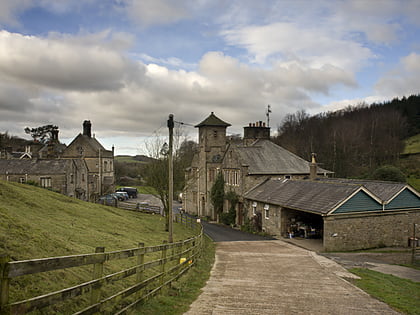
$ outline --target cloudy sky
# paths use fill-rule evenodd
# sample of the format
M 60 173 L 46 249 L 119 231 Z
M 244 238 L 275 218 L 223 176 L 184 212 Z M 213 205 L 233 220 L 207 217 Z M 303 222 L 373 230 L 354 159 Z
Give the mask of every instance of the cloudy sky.
M 232 124 L 228 131 L 233 134 L 242 132 L 242 127 L 257 120 L 266 120 L 266 106 L 271 105 L 270 127 L 275 130 L 285 115 L 303 109 L 312 114 L 363 102 L 381 101 L 420 93 L 420 0 L 362 0 L 358 1 L 286 0 L 68 0 L 0 0 L 0 131 L 28 138 L 23 131 L 26 126 L 35 127 L 50 124 L 59 125 L 61 141 L 67 142 L 81 132 L 83 119 L 91 120 L 96 137 L 109 149 L 115 144 L 116 154 L 144 154 L 144 143 L 156 133 L 167 134 L 166 121 L 171 112 L 177 122 L 184 122 L 184 132 L 196 141 L 196 129 L 189 126 L 199 123 L 213 111 L 220 118 Z

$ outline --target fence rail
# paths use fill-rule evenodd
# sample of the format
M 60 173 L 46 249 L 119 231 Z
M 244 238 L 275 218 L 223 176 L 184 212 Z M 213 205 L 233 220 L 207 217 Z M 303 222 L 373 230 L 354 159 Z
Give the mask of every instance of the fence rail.
M 136 211 L 148 213 L 163 214 L 163 211 L 161 207 L 148 204 L 149 203 L 144 203 L 125 201 L 119 201 L 116 203 L 116 207 L 126 210 Z
M 203 232 L 201 224 L 197 223 L 195 219 L 182 215 L 176 215 L 175 220 L 198 231 L 198 235 L 189 239 L 172 243 L 165 243 L 155 246 L 145 246 L 141 243 L 135 248 L 117 251 L 105 252 L 105 247 L 97 247 L 95 253 L 87 254 L 18 261 L 11 261 L 9 256 L 0 256 L 0 314 L 23 314 L 57 304 L 85 294 L 91 293 L 90 305 L 73 314 L 87 314 L 102 313 L 106 307 L 117 305 L 128 297 L 135 297 L 133 301 L 128 302 L 112 313 L 124 314 L 138 305 L 147 298 L 157 293 L 177 279 L 191 267 L 202 250 Z M 10 283 L 12 279 L 22 276 L 82 266 L 93 265 L 93 280 L 87 280 L 80 284 L 57 291 L 28 299 L 11 303 L 9 299 Z M 107 261 L 126 259 L 132 257 L 137 257 L 136 263 L 130 267 L 108 275 L 103 275 L 104 265 Z M 135 284 L 109 296 L 103 297 L 104 293 L 101 289 L 104 285 L 123 280 L 132 276 L 136 276 Z M 157 259 L 149 258 L 148 254 L 161 252 L 161 256 Z M 145 278 L 145 270 L 150 270 L 152 274 Z M 157 266 L 158 272 L 153 272 Z

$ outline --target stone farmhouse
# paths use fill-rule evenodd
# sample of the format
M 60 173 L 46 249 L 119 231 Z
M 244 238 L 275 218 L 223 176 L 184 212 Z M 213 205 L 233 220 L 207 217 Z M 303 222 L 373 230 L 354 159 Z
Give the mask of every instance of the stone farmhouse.
M 210 192 L 218 172 L 223 172 L 225 183 L 225 192 L 233 191 L 237 194 L 239 201 L 236 206 L 236 224 L 240 226 L 250 222 L 254 223 L 262 230 L 278 237 L 293 237 L 318 238 L 326 251 L 350 250 L 386 246 L 407 246 L 409 237 L 413 234 L 414 223 L 420 223 L 420 194 L 408 185 L 400 183 L 340 179 L 330 178 L 332 172 L 319 168 L 313 155 L 310 163 L 270 141 L 270 129 L 262 122 L 253 123 L 244 128 L 243 142 L 238 143 L 227 138 L 226 130 L 230 125 L 212 114 L 196 126 L 199 130 L 199 151 L 195 154 L 191 167 L 186 170 L 187 183 L 183 195 L 183 204 L 185 212 L 196 215 L 208 217 L 214 221 L 217 217 L 210 200 Z M 225 200 L 224 212 L 230 208 L 229 201 Z
M 83 122 L 83 133 L 81 133 L 67 146 L 58 142 L 58 132 L 52 135 L 52 139 L 48 144 L 42 145 L 35 143 L 27 146 L 24 153 L 17 154 L 13 153 L 3 154 L 0 160 L 0 179 L 3 180 L 24 183 L 30 181 L 34 182 L 43 187 L 48 188 L 66 195 L 72 197 L 87 201 L 95 202 L 103 194 L 109 193 L 114 191 L 114 150 L 106 150 L 91 133 L 91 122 L 87 120 Z
M 184 208 L 189 213 L 201 216 L 206 216 L 212 219 L 216 219 L 216 214 L 210 200 L 210 194 L 211 188 L 216 178 L 217 172 L 223 172 L 226 187 L 225 191 L 234 191 L 239 197 L 239 202 L 237 206 L 237 224 L 242 225 L 244 217 L 244 196 L 246 191 L 270 178 L 304 178 L 310 176 L 310 163 L 270 141 L 270 128 L 265 126 L 263 122 L 252 123 L 244 129 L 244 138 L 242 143 L 238 143 L 226 137 L 226 129 L 231 125 L 219 119 L 213 112 L 205 120 L 195 126 L 199 131 L 199 150 L 194 156 L 191 167 L 187 171 L 187 183 L 183 195 Z M 320 176 L 326 176 L 332 172 L 319 168 L 318 167 L 317 171 Z M 229 205 L 225 204 L 227 210 Z

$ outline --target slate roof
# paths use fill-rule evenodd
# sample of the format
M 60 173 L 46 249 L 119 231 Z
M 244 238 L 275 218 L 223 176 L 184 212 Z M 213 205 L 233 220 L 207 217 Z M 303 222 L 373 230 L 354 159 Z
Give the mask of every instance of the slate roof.
M 381 181 L 366 180 L 348 179 L 332 178 L 324 179 L 320 178 L 319 181 L 326 181 L 334 183 L 340 183 L 357 185 L 362 186 L 366 188 L 371 192 L 379 199 L 383 202 L 387 202 L 391 199 L 402 190 L 408 186 L 404 183 Z
M 209 126 L 228 127 L 232 125 L 230 124 L 225 122 L 215 116 L 213 112 L 211 112 L 211 114 L 204 120 L 200 123 L 195 126 L 196 127 Z
M 93 149 L 96 151 L 100 151 L 99 150 L 103 151 L 107 151 L 99 142 L 96 138 L 87 136 L 80 133 L 69 145 L 69 146 L 78 141 L 82 141 L 81 140 L 88 144 Z
M 360 189 L 361 186 L 338 183 L 332 184 L 327 182 L 304 180 L 269 180 L 245 194 L 245 198 L 252 200 L 283 206 L 288 208 L 321 214 L 326 214 Z
M 239 146 L 235 148 L 238 153 L 241 164 L 248 167 L 248 174 L 253 175 L 262 174 L 260 175 L 279 174 L 309 174 L 310 170 L 309 165 L 311 163 L 303 159 L 269 140 L 261 139 L 255 142 L 250 146 Z M 318 167 L 317 174 L 332 173 L 332 172 Z
M 7 172 L 12 175 L 24 174 L 39 175 L 46 175 L 65 174 L 71 160 L 55 159 L 42 160 L 32 159 L 10 159 L 8 160 L 4 159 L 0 159 L 0 171 L 3 175 Z
M 325 215 L 339 206 L 359 191 L 362 190 L 380 203 L 387 203 L 407 187 L 415 194 L 420 195 L 414 190 L 409 188 L 406 184 L 402 183 L 389 182 L 326 178 L 317 180 L 268 180 L 245 194 L 245 198 L 257 201 L 281 206 L 293 209 Z

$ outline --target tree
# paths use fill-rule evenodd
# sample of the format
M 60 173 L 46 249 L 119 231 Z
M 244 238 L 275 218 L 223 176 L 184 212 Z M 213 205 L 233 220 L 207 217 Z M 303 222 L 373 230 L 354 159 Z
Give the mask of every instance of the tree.
M 216 177 L 216 179 L 211 189 L 210 196 L 211 202 L 214 208 L 218 218 L 223 211 L 223 204 L 225 195 L 224 190 L 224 186 L 225 184 L 222 172 L 219 172 Z
M 169 198 L 175 198 L 175 196 L 169 196 L 169 173 L 167 144 L 164 142 L 165 138 L 157 134 L 155 138 L 145 144 L 149 154 L 153 159 L 145 168 L 145 177 L 146 185 L 154 188 L 156 192 L 156 196 L 161 200 L 166 218 L 166 229 L 168 232 L 169 226 Z M 173 181 L 173 191 L 176 196 L 183 188 L 185 181 L 184 171 L 186 166 L 184 159 L 192 159 L 189 154 L 185 153 L 189 151 L 188 147 L 193 147 L 192 142 L 191 143 L 185 139 L 181 142 L 182 131 L 178 126 L 175 129 L 174 149 L 173 170 L 174 174 Z M 189 166 L 190 162 L 186 165 Z
M 58 140 L 56 135 L 58 134 L 58 126 L 50 125 L 47 125 L 38 127 L 34 128 L 31 128 L 27 127 L 24 129 L 25 133 L 30 134 L 34 141 L 35 142 L 39 142 L 44 144 L 56 140 Z

